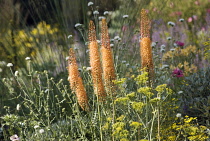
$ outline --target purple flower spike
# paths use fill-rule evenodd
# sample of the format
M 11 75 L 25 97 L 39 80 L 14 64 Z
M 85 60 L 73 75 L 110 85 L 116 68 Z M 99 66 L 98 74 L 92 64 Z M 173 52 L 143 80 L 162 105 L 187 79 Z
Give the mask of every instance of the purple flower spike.
M 173 70 L 172 75 L 172 76 L 177 77 L 183 77 L 184 75 L 182 71 L 183 70 L 181 70 L 177 68 Z
M 179 41 L 174 42 L 179 46 L 182 47 L 184 46 L 184 43 Z

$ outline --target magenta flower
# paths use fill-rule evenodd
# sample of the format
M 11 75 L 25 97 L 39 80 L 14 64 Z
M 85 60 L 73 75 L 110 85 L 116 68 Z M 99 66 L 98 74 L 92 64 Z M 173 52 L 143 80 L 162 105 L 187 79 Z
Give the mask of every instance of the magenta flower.
M 177 46 L 183 47 L 184 45 L 184 43 L 179 41 L 174 42 L 178 45 Z
M 177 77 L 183 77 L 184 75 L 182 71 L 183 70 L 181 70 L 177 68 L 173 70 L 172 75 L 172 76 Z

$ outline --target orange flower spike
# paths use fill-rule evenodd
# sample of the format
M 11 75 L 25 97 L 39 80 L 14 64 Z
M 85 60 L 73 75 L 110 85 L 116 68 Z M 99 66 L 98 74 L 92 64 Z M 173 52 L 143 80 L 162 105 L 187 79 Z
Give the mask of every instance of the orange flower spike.
M 105 83 L 106 88 L 110 89 L 110 87 L 113 87 L 114 83 L 113 85 L 113 80 L 117 79 L 116 78 L 115 72 L 114 65 L 113 57 L 111 48 L 110 47 L 110 39 L 109 37 L 107 24 L 106 19 L 102 19 L 101 37 L 101 41 L 102 45 L 101 49 L 102 55 L 102 64 L 104 77 Z
M 82 79 L 81 77 L 78 77 L 78 85 L 76 90 L 76 94 L 78 102 L 78 103 L 83 110 L 85 111 L 89 111 L 90 109 L 88 103 L 88 98 L 86 93 L 85 88 L 83 84 Z
M 69 52 L 70 57 L 69 58 L 69 67 L 68 65 L 69 78 L 70 86 L 73 92 L 76 93 L 77 98 L 78 102 L 78 103 L 83 110 L 88 111 L 89 111 L 88 100 L 87 94 L 86 93 L 85 88 L 82 82 L 82 78 L 80 77 L 77 64 L 75 54 L 72 48 L 71 48 Z
M 97 94 L 99 101 L 101 101 L 105 100 L 106 95 L 103 83 L 102 76 L 102 71 L 100 59 L 100 55 L 98 49 L 98 44 L 96 40 L 96 35 L 95 26 L 93 22 L 94 21 L 90 21 L 89 26 L 89 50 L 90 62 L 92 78 L 93 82 L 94 90 L 95 94 Z
M 141 60 L 142 68 L 145 68 L 146 66 L 148 73 L 149 71 L 149 75 L 152 76 L 154 72 L 153 67 L 154 69 L 152 55 L 152 51 L 150 35 L 150 21 L 146 12 L 144 9 L 142 9 L 141 14 L 141 25 L 140 29 L 141 35 L 140 50 Z
M 75 54 L 72 48 L 70 48 L 69 52 L 69 56 L 70 56 L 68 61 L 69 61 L 68 71 L 69 73 L 69 80 L 71 89 L 75 92 L 76 91 L 76 87 L 78 82 L 77 83 L 79 75 L 78 68 L 76 60 Z

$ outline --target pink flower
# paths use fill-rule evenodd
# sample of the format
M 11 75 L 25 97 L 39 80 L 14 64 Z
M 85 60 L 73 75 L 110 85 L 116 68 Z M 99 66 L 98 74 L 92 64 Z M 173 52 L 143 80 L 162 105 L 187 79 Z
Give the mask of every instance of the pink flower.
M 207 13 L 210 13 L 210 9 L 207 9 Z
M 192 17 L 189 17 L 188 20 L 188 22 L 192 22 L 193 18 L 192 20 Z
M 182 47 L 184 46 L 184 43 L 179 41 L 174 42 L 179 46 Z
M 183 77 L 184 75 L 182 71 L 183 70 L 181 70 L 177 68 L 173 70 L 172 75 L 174 77 Z

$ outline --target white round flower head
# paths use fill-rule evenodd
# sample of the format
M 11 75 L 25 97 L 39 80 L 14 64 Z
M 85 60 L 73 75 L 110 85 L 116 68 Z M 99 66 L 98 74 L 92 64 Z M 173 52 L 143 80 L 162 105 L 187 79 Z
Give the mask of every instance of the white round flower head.
M 66 59 L 67 62 L 69 60 L 69 56 L 67 56 Z
M 106 18 L 104 16 L 100 16 L 99 18 L 100 22 L 103 18 L 104 19 Z
M 123 15 L 123 18 L 128 18 L 130 16 L 128 15 Z
M 87 67 L 86 70 L 89 71 L 93 68 L 90 67 Z
M 184 22 L 184 19 L 179 19 L 179 22 Z
M 83 24 L 78 23 L 76 24 L 75 25 L 76 29 L 77 28 L 81 26 Z
M 3 71 L 1 67 L 0 70 L 1 73 Z
M 178 118 L 180 118 L 182 116 L 181 113 L 177 113 L 176 116 Z
M 79 50 L 79 47 L 74 47 L 74 50 Z
M 95 3 L 92 2 L 88 2 L 88 6 L 91 6 Z
M 74 36 L 70 35 L 68 35 L 67 39 L 68 37 L 68 39 Z
M 40 134 L 44 133 L 44 129 L 40 129 L 39 132 Z
M 98 15 L 99 13 L 96 9 L 93 13 L 94 15 Z
M 169 20 L 168 25 L 169 25 L 173 27 L 174 25 L 175 27 L 175 23 L 170 21 Z
M 26 57 L 25 60 L 27 60 L 27 61 L 32 59 L 30 57 Z
M 169 68 L 169 65 L 162 65 L 162 69 L 167 68 Z
M 35 129 L 39 128 L 39 125 L 35 125 L 34 128 Z
M 174 49 L 170 49 L 171 52 L 172 50 L 172 52 L 176 50 Z
M 178 46 L 177 43 L 172 44 L 175 46 L 173 47 L 177 47 Z
M 20 104 L 17 104 L 16 108 L 18 112 L 20 109 Z
M 7 66 L 8 67 L 12 67 L 14 65 L 12 63 L 8 63 Z
M 167 37 L 167 40 L 171 40 L 172 38 L 171 37 Z
M 113 47 L 114 45 L 115 44 L 110 44 L 110 47 Z
M 165 49 L 166 46 L 165 45 L 161 45 L 161 49 Z
M 110 13 L 107 11 L 106 11 L 102 14 L 107 15 Z
M 152 42 L 151 46 L 154 47 L 156 46 L 156 42 Z
M 115 36 L 114 39 L 114 40 L 118 40 L 120 37 L 119 36 Z
M 123 59 L 122 63 L 126 63 L 125 59 L 124 61 Z
M 178 94 L 182 94 L 183 92 L 184 91 L 179 91 Z
M 127 67 L 131 64 L 128 63 L 126 63 L 126 67 Z
M 16 70 L 14 74 L 17 78 L 19 72 L 17 71 Z
M 110 42 L 114 42 L 115 39 L 110 39 Z
M 164 52 L 165 52 L 165 49 L 163 48 L 159 51 Z
M 87 49 L 86 52 L 87 54 L 89 51 L 89 49 Z

